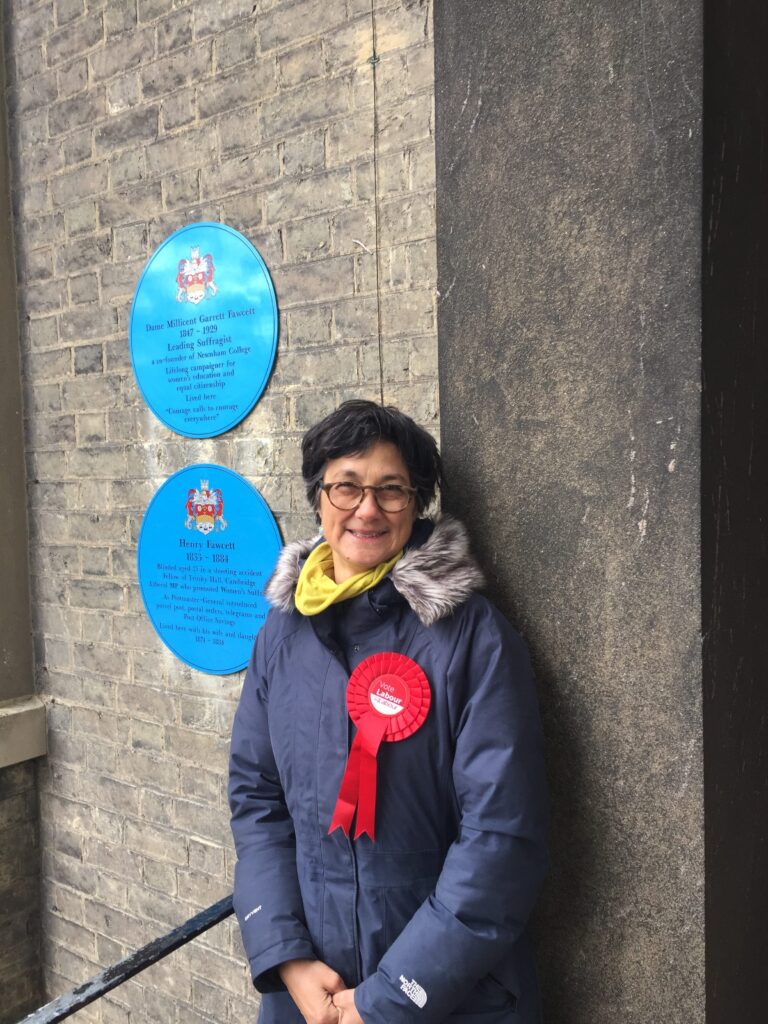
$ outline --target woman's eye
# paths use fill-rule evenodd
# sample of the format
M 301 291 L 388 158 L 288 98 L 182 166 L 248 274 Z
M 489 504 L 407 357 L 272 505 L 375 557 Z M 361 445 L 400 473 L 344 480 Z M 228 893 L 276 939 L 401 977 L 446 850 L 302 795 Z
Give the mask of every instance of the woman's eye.
M 359 488 L 355 485 L 351 483 L 339 483 L 334 485 L 334 489 L 339 496 L 351 496 L 355 495 L 359 492 Z
M 378 493 L 383 499 L 392 498 L 398 498 L 402 497 L 404 490 L 400 485 L 388 485 L 386 486 L 382 486 L 378 488 Z

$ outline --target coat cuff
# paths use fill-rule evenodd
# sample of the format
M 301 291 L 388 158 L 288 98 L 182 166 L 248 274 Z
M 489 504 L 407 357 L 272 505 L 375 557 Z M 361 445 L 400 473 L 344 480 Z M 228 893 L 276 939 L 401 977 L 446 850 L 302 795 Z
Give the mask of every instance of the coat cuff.
M 487 939 L 480 940 L 434 898 L 430 897 L 385 954 L 376 971 L 358 986 L 355 993 L 355 1003 L 366 1024 L 440 1024 L 467 997 L 482 976 L 488 973 L 489 966 L 505 952 L 504 945 L 497 940 Z M 425 942 L 425 936 L 433 936 L 433 941 Z
M 305 959 L 314 960 L 318 958 L 313 945 L 307 940 L 295 938 L 283 941 L 268 948 L 249 960 L 254 987 L 262 994 L 287 991 L 281 979 L 278 970 L 279 965 L 288 960 L 297 959 Z

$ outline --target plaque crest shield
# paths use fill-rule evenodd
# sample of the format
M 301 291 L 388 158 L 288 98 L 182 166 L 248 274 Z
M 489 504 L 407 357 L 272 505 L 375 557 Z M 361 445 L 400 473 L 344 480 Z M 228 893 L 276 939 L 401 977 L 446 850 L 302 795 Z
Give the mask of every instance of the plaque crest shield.
M 195 529 L 205 535 L 209 534 L 215 530 L 222 531 L 227 528 L 227 522 L 223 519 L 224 502 L 221 488 L 211 489 L 207 480 L 201 480 L 200 488 L 189 488 L 187 497 L 185 526 L 190 529 Z
M 210 253 L 201 256 L 199 246 L 192 246 L 190 250 L 190 256 L 179 261 L 177 271 L 176 282 L 178 286 L 176 296 L 177 302 L 190 302 L 196 305 L 205 299 L 209 299 L 217 293 L 218 287 L 214 280 L 215 269 L 213 259 Z

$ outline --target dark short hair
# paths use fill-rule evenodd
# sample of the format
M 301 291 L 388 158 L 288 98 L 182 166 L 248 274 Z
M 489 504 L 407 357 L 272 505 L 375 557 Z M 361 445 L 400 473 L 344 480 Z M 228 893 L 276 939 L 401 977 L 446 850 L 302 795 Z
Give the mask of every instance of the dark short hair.
M 326 466 L 331 460 L 345 456 L 362 454 L 379 441 L 390 442 L 396 446 L 408 470 L 412 486 L 416 488 L 417 511 L 421 513 L 430 503 L 443 482 L 442 463 L 436 442 L 428 432 L 418 425 L 408 416 L 393 406 L 381 406 L 371 401 L 358 399 L 347 401 L 307 431 L 302 440 L 302 473 L 309 502 L 316 511 L 319 507 L 320 491 Z

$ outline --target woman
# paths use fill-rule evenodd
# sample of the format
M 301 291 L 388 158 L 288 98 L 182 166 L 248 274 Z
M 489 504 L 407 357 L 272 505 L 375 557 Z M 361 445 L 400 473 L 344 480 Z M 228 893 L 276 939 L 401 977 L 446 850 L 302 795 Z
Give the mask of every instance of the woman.
M 434 440 L 400 411 L 361 400 L 344 404 L 305 434 L 302 475 L 322 529 L 322 542 L 292 543 L 284 549 L 266 592 L 273 609 L 257 638 L 233 728 L 230 779 L 232 826 L 237 849 L 234 902 L 255 985 L 262 994 L 261 1024 L 443 1024 L 511 1024 L 540 1020 L 538 991 L 526 924 L 546 869 L 546 799 L 540 728 L 528 657 L 520 639 L 490 602 L 475 592 L 482 582 L 462 525 L 446 517 L 436 522 L 421 517 L 441 482 L 441 463 Z M 361 697 L 352 722 L 347 705 L 347 689 Z

